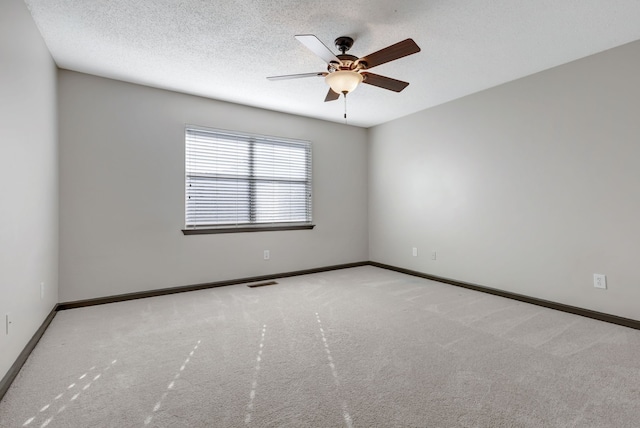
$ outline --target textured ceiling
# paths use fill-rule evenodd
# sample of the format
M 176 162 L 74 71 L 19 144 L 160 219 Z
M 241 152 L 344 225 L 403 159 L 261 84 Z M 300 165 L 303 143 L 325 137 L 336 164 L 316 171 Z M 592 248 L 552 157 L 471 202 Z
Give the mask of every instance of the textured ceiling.
M 25 0 L 58 66 L 66 69 L 253 106 L 333 121 L 343 122 L 343 100 L 324 103 L 327 87 L 322 77 L 269 82 L 266 76 L 324 71 L 326 64 L 293 38 L 297 34 L 315 34 L 333 51 L 333 39 L 342 35 L 354 37 L 355 44 L 349 53 L 360 57 L 407 38 L 412 37 L 422 49 L 420 53 L 374 68 L 372 72 L 411 82 L 403 92 L 396 93 L 368 85 L 360 85 L 348 98 L 349 124 L 369 127 L 555 66 L 626 43 L 640 39 L 640 0 L 440 0 L 426 1 L 350 0 L 299 1 L 113 0 Z

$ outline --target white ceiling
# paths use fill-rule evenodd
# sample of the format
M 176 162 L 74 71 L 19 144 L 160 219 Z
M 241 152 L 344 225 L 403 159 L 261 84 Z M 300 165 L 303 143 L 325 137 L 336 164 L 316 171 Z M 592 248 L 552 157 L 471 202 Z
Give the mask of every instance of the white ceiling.
M 640 39 L 640 0 L 435 0 L 427 1 L 349 0 L 248 1 L 230 0 L 25 0 L 58 66 L 66 69 L 258 107 L 339 122 L 343 121 L 344 101 L 323 102 L 328 89 L 322 77 L 269 82 L 266 76 L 323 71 L 327 65 L 293 38 L 297 34 L 314 34 L 333 50 L 335 37 L 347 34 L 356 40 L 349 53 L 360 57 L 407 38 L 413 38 L 422 49 L 420 53 L 374 68 L 372 72 L 411 82 L 403 92 L 397 93 L 363 84 L 348 96 L 349 124 L 369 127 L 555 66 L 629 42 Z

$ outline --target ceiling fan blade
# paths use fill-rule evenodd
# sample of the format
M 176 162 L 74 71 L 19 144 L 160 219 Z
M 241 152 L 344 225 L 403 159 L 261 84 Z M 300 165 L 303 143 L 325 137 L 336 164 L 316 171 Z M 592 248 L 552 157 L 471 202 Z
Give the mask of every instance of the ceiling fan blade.
M 295 74 L 290 75 L 272 76 L 266 78 L 269 80 L 282 80 L 293 79 L 311 77 L 321 76 L 325 76 L 329 73 L 325 72 L 317 72 L 313 73 L 309 73 Z
M 335 92 L 330 88 L 326 96 L 325 101 L 325 102 L 337 100 L 339 97 L 341 95 Z
M 375 86 L 386 89 L 396 92 L 400 92 L 407 87 L 410 83 L 391 78 L 367 72 L 361 72 L 364 78 L 363 83 L 369 84 Z
M 295 38 L 323 60 L 328 63 L 335 62 L 340 63 L 340 61 L 335 54 L 314 35 L 309 34 L 305 35 L 296 35 Z
M 361 58 L 357 61 L 360 63 L 365 62 L 368 69 L 421 51 L 420 47 L 411 39 L 407 39 L 390 46 L 389 46 L 371 54 Z

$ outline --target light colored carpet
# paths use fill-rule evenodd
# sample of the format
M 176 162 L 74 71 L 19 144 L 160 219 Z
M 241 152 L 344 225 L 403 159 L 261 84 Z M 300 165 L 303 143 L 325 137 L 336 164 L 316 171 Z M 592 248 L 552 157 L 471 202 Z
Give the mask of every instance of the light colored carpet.
M 278 280 L 278 285 L 256 288 L 240 285 L 59 312 L 0 405 L 0 427 L 521 427 L 640 427 L 640 331 L 367 266 Z

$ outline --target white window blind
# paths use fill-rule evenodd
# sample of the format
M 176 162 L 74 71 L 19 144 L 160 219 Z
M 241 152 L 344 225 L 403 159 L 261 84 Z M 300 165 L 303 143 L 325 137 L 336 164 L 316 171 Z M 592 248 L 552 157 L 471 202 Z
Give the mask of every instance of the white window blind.
M 191 127 L 187 127 L 185 133 L 186 161 L 186 228 L 202 228 L 264 226 L 288 224 L 310 224 L 312 219 L 311 212 L 311 143 L 263 136 L 245 135 L 225 131 Z

